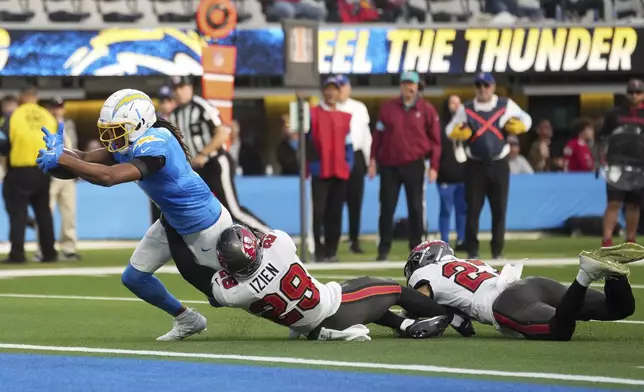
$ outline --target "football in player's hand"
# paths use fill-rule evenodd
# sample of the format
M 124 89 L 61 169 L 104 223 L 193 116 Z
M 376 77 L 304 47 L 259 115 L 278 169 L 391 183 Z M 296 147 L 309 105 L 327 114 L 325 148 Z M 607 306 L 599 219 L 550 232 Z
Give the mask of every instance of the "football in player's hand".
M 51 176 L 60 179 L 67 180 L 79 178 L 76 175 L 68 170 L 61 167 L 56 167 L 58 168 L 53 169 L 48 172 Z M 63 153 L 70 155 L 76 158 L 81 159 L 74 151 L 64 148 Z

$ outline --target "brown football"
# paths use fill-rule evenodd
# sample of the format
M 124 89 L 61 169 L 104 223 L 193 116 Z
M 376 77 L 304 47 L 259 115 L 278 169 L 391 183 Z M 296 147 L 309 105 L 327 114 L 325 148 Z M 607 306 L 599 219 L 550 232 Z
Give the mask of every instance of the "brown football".
M 60 179 L 67 180 L 79 178 L 77 176 L 68 170 L 61 167 L 56 167 L 58 168 L 53 169 L 48 172 L 51 176 Z M 76 158 L 81 159 L 74 151 L 64 148 L 63 153 L 70 155 Z

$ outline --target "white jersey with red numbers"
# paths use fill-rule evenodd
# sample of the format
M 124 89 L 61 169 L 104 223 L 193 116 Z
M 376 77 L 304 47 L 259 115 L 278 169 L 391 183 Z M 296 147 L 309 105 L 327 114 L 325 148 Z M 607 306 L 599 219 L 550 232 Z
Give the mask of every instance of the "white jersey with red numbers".
M 430 285 L 434 301 L 444 306 L 449 306 L 457 309 L 474 319 L 485 324 L 493 325 L 494 321 L 492 305 L 500 293 L 498 286 L 499 274 L 494 268 L 479 260 L 467 260 L 459 259 L 453 256 L 444 256 L 439 262 L 430 264 L 414 271 L 408 282 L 409 286 L 416 289 L 424 285 Z
M 307 334 L 316 328 L 322 321 L 336 313 L 342 299 L 342 290 L 337 282 L 322 284 L 308 274 L 296 253 L 296 245 L 288 234 L 282 231 L 274 230 L 267 233 L 261 240 L 259 256 L 261 260 L 261 266 L 249 277 L 239 281 L 224 270 L 217 272 L 214 276 L 212 282 L 213 295 L 216 302 L 223 306 L 245 309 L 250 313 L 270 320 L 278 324 L 288 327 L 301 334 Z

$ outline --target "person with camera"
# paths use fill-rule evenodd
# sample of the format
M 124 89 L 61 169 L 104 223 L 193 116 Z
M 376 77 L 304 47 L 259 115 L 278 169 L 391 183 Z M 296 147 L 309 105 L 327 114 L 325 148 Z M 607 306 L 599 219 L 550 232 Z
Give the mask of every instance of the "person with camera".
M 641 160 L 637 143 L 632 143 L 625 139 L 627 145 L 623 148 L 619 147 L 620 140 L 612 136 L 628 133 L 637 134 L 637 139 L 640 143 L 644 141 L 639 134 L 644 128 L 644 82 L 639 79 L 633 79 L 628 82 L 626 90 L 627 104 L 614 107 L 605 117 L 600 136 L 601 140 L 610 153 L 622 155 L 622 158 L 627 159 Z M 611 246 L 613 234 L 620 210 L 625 206 L 626 230 L 626 242 L 635 242 L 636 234 L 639 223 L 640 213 L 640 206 L 644 189 L 636 186 L 619 186 L 617 182 L 612 181 L 610 174 L 607 178 L 607 204 L 603 221 L 603 235 L 602 246 Z M 608 161 L 609 169 L 612 165 Z

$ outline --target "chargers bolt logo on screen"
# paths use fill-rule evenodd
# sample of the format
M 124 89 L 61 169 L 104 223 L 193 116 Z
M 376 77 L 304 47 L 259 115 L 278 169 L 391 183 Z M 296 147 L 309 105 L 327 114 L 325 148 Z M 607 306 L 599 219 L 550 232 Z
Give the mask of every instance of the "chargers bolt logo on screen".
M 0 72 L 7 63 L 9 56 L 9 52 L 10 42 L 11 42 L 9 33 L 4 29 L 0 29 Z

